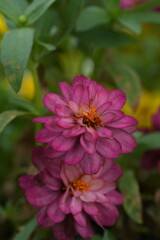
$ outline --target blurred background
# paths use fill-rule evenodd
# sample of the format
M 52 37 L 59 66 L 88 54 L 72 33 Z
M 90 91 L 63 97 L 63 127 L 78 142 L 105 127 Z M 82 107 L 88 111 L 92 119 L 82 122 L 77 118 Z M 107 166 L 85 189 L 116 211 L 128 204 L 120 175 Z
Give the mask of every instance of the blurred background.
M 126 93 L 128 101 L 124 108 L 124 112 L 137 118 L 139 122 L 138 131 L 134 134 L 137 141 L 137 147 L 134 152 L 120 157 L 117 161 L 124 168 L 124 174 L 118 184 L 119 191 L 124 194 L 125 202 L 124 206 L 120 208 L 120 216 L 115 226 L 104 231 L 95 226 L 96 235 L 93 240 L 152 240 L 160 240 L 160 99 L 160 14 L 159 9 L 160 1 L 154 0 L 147 1 L 89 0 L 46 0 L 35 1 L 19 0 L 0 0 L 0 44 L 1 48 L 0 79 L 0 148 L 1 155 L 0 164 L 0 180 L 1 184 L 0 199 L 0 239 L 5 240 L 40 240 L 53 239 L 51 230 L 36 226 L 34 219 L 36 211 L 25 201 L 24 194 L 18 185 L 18 177 L 26 173 L 33 174 L 35 170 L 31 162 L 31 153 L 35 144 L 34 135 L 42 126 L 31 121 L 34 117 L 48 115 L 41 101 L 45 93 L 50 92 L 59 93 L 58 83 L 63 80 L 71 84 L 73 76 L 82 74 L 110 89 L 120 88 Z

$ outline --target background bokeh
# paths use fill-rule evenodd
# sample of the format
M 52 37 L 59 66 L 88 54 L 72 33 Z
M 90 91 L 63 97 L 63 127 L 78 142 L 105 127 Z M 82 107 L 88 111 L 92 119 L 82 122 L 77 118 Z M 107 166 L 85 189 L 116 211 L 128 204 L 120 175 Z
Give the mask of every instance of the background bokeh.
M 108 228 L 104 231 L 95 225 L 96 234 L 93 240 L 156 240 L 160 239 L 160 126 L 155 128 L 153 122 L 153 116 L 158 113 L 160 106 L 160 13 L 157 8 L 160 4 L 160 1 L 152 0 L 136 4 L 128 9 L 117 0 L 47 0 L 4 0 L 0 0 L 0 40 L 1 52 L 0 75 L 0 178 L 1 185 L 0 198 L 0 239 L 5 240 L 44 240 L 53 238 L 50 229 L 44 229 L 36 225 L 34 218 L 36 210 L 31 207 L 24 198 L 24 194 L 18 185 L 18 177 L 24 174 L 32 174 L 36 172 L 31 162 L 31 153 L 35 144 L 34 135 L 42 126 L 32 122 L 33 117 L 48 115 L 41 101 L 45 93 L 50 92 L 59 93 L 58 82 L 63 81 L 71 83 L 74 76 L 83 74 L 109 89 L 121 88 L 126 94 L 128 99 L 123 111 L 137 118 L 139 122 L 135 137 L 137 141 L 137 147 L 133 153 L 121 156 L 117 161 L 123 167 L 124 173 L 118 184 L 119 191 L 123 193 L 125 200 L 124 206 L 119 208 L 120 214 L 118 221 L 113 227 Z M 146 152 L 150 158 L 146 160 L 145 156 Z M 144 164 L 145 161 L 151 161 L 149 165 Z M 151 151 L 156 148 L 156 153 Z M 160 113 L 157 117 L 160 120 Z

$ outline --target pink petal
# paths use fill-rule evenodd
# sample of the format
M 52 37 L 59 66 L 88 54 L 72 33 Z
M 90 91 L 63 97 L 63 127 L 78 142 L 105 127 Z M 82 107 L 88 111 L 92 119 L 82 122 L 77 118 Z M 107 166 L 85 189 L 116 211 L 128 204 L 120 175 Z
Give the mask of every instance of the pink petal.
M 93 215 L 97 215 L 99 213 L 99 209 L 97 207 L 95 203 L 89 203 L 85 202 L 84 204 L 83 202 L 83 207 L 85 212 L 90 215 L 92 216 Z
M 81 181 L 85 183 L 90 183 L 92 179 L 92 175 L 84 175 L 81 177 Z
M 70 108 L 75 114 L 76 115 L 77 115 L 79 111 L 79 107 L 78 106 L 75 102 L 71 101 L 70 102 L 69 100 L 68 105 Z
M 43 176 L 45 177 L 43 178 L 47 188 L 54 191 L 58 191 L 59 190 L 60 191 L 62 187 L 62 182 L 58 179 L 52 177 L 54 176 L 52 176 L 47 173 Z
M 115 224 L 115 222 L 119 214 L 118 215 L 118 211 L 116 207 L 109 204 L 99 204 L 99 215 L 96 216 L 97 219 L 98 217 L 99 223 L 100 221 L 102 225 L 106 226 L 110 226 L 114 224 Z
M 35 181 L 34 180 L 34 176 L 30 175 L 24 175 L 20 177 L 18 178 L 20 179 L 18 179 L 20 187 L 24 189 L 25 190 L 26 190 L 31 187 L 32 187 Z
M 82 201 L 80 199 L 73 196 L 71 201 L 70 204 L 70 210 L 73 215 L 75 215 L 81 212 L 82 210 Z
M 69 192 L 70 191 L 69 187 L 66 191 L 61 197 L 58 204 L 60 209 L 61 209 L 63 213 L 68 214 L 70 213 L 70 206 L 69 208 L 72 198 Z
M 91 142 L 86 141 L 85 134 L 83 135 L 81 135 L 80 140 L 80 142 L 82 146 L 88 154 L 94 154 L 96 150 L 95 148 L 95 144 Z
M 99 127 L 97 128 L 97 132 L 99 136 L 99 137 L 103 137 L 112 138 L 113 136 L 112 130 L 109 129 L 105 127 Z
M 96 191 L 102 188 L 103 188 L 104 184 L 105 186 L 105 181 L 101 179 L 93 179 L 90 184 L 90 185 L 89 189 L 93 191 Z
M 120 90 L 116 89 L 118 90 L 114 90 L 110 91 L 109 97 L 108 101 L 111 101 L 112 103 L 112 107 L 111 105 L 110 109 L 117 110 L 121 110 L 124 105 L 126 102 L 126 97 L 125 93 Z
M 126 115 L 124 117 L 118 120 L 114 121 L 110 123 L 107 123 L 106 126 L 116 128 L 124 128 L 129 127 L 133 125 L 137 125 L 137 120 L 134 118 L 130 116 Z
M 54 118 L 54 116 L 47 116 L 45 117 L 39 117 L 32 120 L 33 122 L 37 122 L 44 123 L 48 121 L 49 120 L 55 119 Z
M 72 99 L 72 88 L 68 83 L 64 82 L 60 82 L 59 85 L 61 91 L 64 97 L 68 100 Z
M 77 85 L 74 90 L 73 95 L 73 101 L 77 103 L 79 105 L 80 105 L 82 97 L 83 97 L 84 87 L 81 85 Z
M 68 182 L 72 182 L 78 179 L 79 179 L 80 176 L 82 172 L 79 166 L 77 165 L 78 166 L 74 165 L 76 166 L 71 166 L 64 164 L 63 167 L 63 171 L 66 177 Z
M 36 186 L 34 186 L 26 190 L 26 197 L 29 203 L 37 207 L 40 207 L 45 206 L 51 202 L 55 199 L 57 198 L 57 194 L 52 192 L 52 191 L 49 190 L 42 186 L 43 187 Z
M 60 133 L 64 130 L 62 128 L 57 126 L 55 122 L 55 119 L 57 119 L 57 117 L 54 117 L 54 119 L 52 118 L 53 119 L 48 119 L 45 123 L 45 128 L 50 131 L 57 133 Z
M 90 222 L 91 221 L 87 220 L 87 226 L 85 227 L 83 227 L 76 223 L 75 226 L 76 231 L 77 231 L 80 235 L 81 236 L 84 238 L 92 238 L 94 233 Z
M 56 105 L 66 105 L 66 103 L 64 99 L 60 96 L 57 94 L 53 93 L 50 93 L 46 94 L 42 101 L 43 101 L 44 104 L 47 109 L 51 112 L 55 113 L 55 109 Z
M 114 191 L 110 192 L 108 195 L 107 193 L 107 197 L 109 201 L 111 204 L 120 205 L 124 204 L 124 200 L 122 195 L 118 192 L 117 191 Z
M 114 138 L 121 144 L 122 149 L 122 153 L 128 153 L 133 151 L 133 150 L 136 146 L 136 142 L 134 138 L 128 133 L 125 131 L 118 129 L 113 129 Z
M 68 130 L 64 130 L 63 132 L 63 136 L 67 137 L 71 137 L 80 135 L 86 131 L 87 130 L 83 127 L 81 127 L 81 126 L 77 124 L 78 125 L 74 125 L 76 126 Z
M 69 117 L 73 116 L 73 113 L 69 107 L 64 105 L 56 105 L 55 110 L 55 112 L 58 116 L 63 117 Z
M 88 190 L 88 191 L 83 192 L 83 193 L 80 197 L 81 200 L 85 202 L 95 202 L 97 198 L 95 193 L 91 191 Z
M 58 223 L 53 226 L 53 234 L 56 240 L 73 240 L 74 238 L 75 232 L 73 224 L 73 219 L 69 216 L 62 222 Z
M 47 212 L 47 207 L 43 207 L 38 213 L 37 216 L 37 220 L 38 224 L 42 225 L 44 227 L 50 227 L 54 225 L 54 222 L 48 217 Z
M 44 162 L 45 164 L 45 161 L 43 161 L 47 159 L 46 158 L 44 155 L 44 147 L 40 146 L 37 146 L 33 149 L 32 154 L 32 161 L 33 163 L 36 167 L 37 168 L 40 170 L 43 170 L 45 166 Z
M 122 170 L 121 166 L 113 162 L 112 166 L 106 173 L 105 175 L 104 173 L 103 179 L 108 182 L 114 182 L 119 179 L 122 175 L 123 174 L 123 170 Z
M 71 128 L 75 126 L 75 122 L 73 118 L 67 117 L 65 118 L 59 118 L 55 120 L 56 124 L 60 127 L 64 128 L 65 129 Z
M 50 142 L 55 136 L 55 134 L 54 133 L 50 131 L 45 128 L 42 128 L 38 133 L 37 131 L 36 137 L 35 137 L 37 142 L 46 143 L 46 142 Z
M 93 174 L 97 173 L 100 168 L 101 167 L 103 162 L 102 163 L 102 159 L 101 155 L 97 154 L 99 153 L 95 153 L 93 154 L 85 154 L 85 156 L 80 162 L 81 167 L 85 173 L 89 174 Z
M 96 148 L 99 153 L 103 156 L 109 158 L 117 158 L 122 152 L 121 146 L 119 142 L 118 141 L 114 139 L 109 139 L 111 140 L 104 138 L 99 138 L 96 144 Z
M 71 150 L 74 145 L 76 141 L 76 137 L 70 138 L 66 138 L 61 135 L 59 136 L 57 136 L 52 142 L 52 146 L 56 151 L 61 152 L 65 152 Z
M 97 108 L 97 111 L 99 115 L 100 115 L 107 111 L 108 109 L 112 104 L 112 102 L 107 101 L 107 103 L 105 102 L 104 104 Z
M 85 153 L 85 152 L 82 146 L 78 143 L 76 144 L 75 144 L 74 148 L 73 148 L 65 154 L 64 159 L 65 163 L 71 165 L 73 165 L 79 163 L 82 159 Z
M 64 152 L 57 152 L 49 145 L 50 146 L 46 145 L 45 150 L 45 159 L 47 157 L 51 159 L 60 159 L 64 154 Z
M 66 216 L 61 210 L 58 206 L 58 205 L 57 201 L 53 201 L 55 202 L 52 202 L 48 208 L 47 212 L 48 216 L 53 222 L 57 223 L 62 222 L 65 218 Z
M 78 224 L 79 225 L 83 227 L 86 227 L 87 226 L 87 222 L 85 214 L 81 212 L 82 213 L 79 213 L 73 216 L 76 221 Z
M 108 125 L 108 123 L 112 122 L 116 117 L 117 116 L 113 113 L 109 112 L 104 112 L 106 113 L 103 113 L 100 117 L 102 121 L 103 124 Z

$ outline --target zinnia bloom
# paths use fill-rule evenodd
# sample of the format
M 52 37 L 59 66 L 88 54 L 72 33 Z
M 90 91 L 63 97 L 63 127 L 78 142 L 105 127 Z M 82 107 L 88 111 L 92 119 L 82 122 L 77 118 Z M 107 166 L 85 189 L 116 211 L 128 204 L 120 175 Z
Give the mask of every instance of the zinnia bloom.
M 154 167 L 158 167 L 158 171 L 160 175 L 160 149 L 154 149 L 146 152 L 145 152 L 142 158 L 141 164 L 143 169 L 150 169 Z M 153 131 L 160 131 L 160 107 L 158 111 L 154 116 L 153 114 L 152 121 L 153 127 Z
M 40 172 L 35 175 L 24 175 L 19 178 L 20 185 L 25 191 L 26 197 L 29 203 L 36 207 L 41 208 L 37 215 L 37 220 L 39 224 L 45 227 L 52 227 L 54 236 L 56 240 L 72 240 L 76 232 L 80 234 L 84 238 L 89 238 L 93 236 L 93 231 L 91 221 L 96 222 L 100 227 L 113 225 L 118 217 L 118 212 L 116 205 L 123 204 L 123 197 L 115 190 L 116 186 L 115 182 L 122 174 L 122 168 L 112 160 L 103 161 L 103 166 L 96 174 L 88 175 L 83 172 L 79 164 L 72 166 L 64 164 L 64 161 L 60 161 L 56 159 L 48 159 L 45 155 L 44 147 L 39 146 L 34 149 L 33 156 L 33 162 Z
M 53 93 L 49 93 L 44 97 L 43 102 L 46 108 L 57 116 L 41 117 L 37 118 L 33 121 L 44 122 L 44 128 L 39 131 L 36 136 L 36 140 L 39 142 L 48 143 L 49 147 L 55 150 L 52 154 L 52 157 L 59 157 L 63 155 L 65 163 L 72 165 L 79 163 L 81 161 L 85 171 L 87 172 L 86 166 L 88 165 L 90 170 L 88 173 L 95 173 L 101 167 L 102 158 L 111 158 L 109 159 L 117 158 L 120 154 L 132 152 L 136 145 L 134 138 L 131 135 L 136 129 L 137 120 L 130 116 L 124 114 L 121 110 L 126 101 L 126 95 L 120 90 L 114 90 L 110 91 L 93 81 L 81 75 L 74 78 L 72 86 L 64 82 L 60 82 L 60 88 L 63 96 Z M 92 170 L 92 163 L 96 167 Z

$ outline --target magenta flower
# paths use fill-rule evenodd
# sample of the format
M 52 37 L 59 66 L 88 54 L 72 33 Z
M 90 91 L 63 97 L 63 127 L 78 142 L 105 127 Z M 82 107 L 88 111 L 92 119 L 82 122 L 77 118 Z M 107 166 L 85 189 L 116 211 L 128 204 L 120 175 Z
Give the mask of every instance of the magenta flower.
M 26 197 L 29 203 L 41 209 L 37 215 L 37 220 L 39 224 L 45 227 L 52 227 L 54 236 L 56 240 L 72 240 L 76 232 L 80 234 L 84 238 L 88 238 L 92 237 L 93 233 L 91 222 L 91 220 L 96 222 L 100 227 L 113 225 L 118 217 L 118 212 L 116 205 L 123 204 L 122 196 L 115 190 L 116 186 L 114 182 L 122 175 L 122 168 L 112 160 L 103 161 L 103 166 L 96 174 L 88 175 L 83 172 L 79 164 L 72 166 L 67 165 L 62 161 L 54 159 L 48 159 L 45 155 L 44 147 L 39 146 L 34 149 L 33 156 L 33 164 L 39 169 L 39 173 L 35 175 L 24 175 L 19 178 L 20 185 L 25 191 Z
M 121 110 L 126 101 L 126 95 L 120 90 L 114 90 L 110 91 L 82 75 L 74 78 L 73 81 L 73 85 L 71 86 L 64 82 L 60 82 L 60 87 L 63 97 L 54 93 L 49 93 L 44 97 L 43 102 L 46 108 L 57 116 L 41 117 L 37 118 L 33 121 L 44 123 L 44 128 L 39 131 L 36 136 L 36 140 L 39 142 L 48 143 L 50 149 L 55 150 L 51 152 L 52 158 L 64 155 L 64 160 L 66 164 L 74 165 L 81 161 L 81 165 L 83 165 L 84 171 L 88 173 L 95 173 L 100 168 L 103 158 L 117 158 L 120 154 L 132 152 L 136 145 L 134 138 L 131 135 L 136 129 L 137 120 L 130 116 L 124 114 Z
M 149 0 L 120 0 L 120 7 L 126 9 L 130 9 L 137 5 L 138 4 L 148 1 Z
M 148 170 L 146 169 L 150 169 L 154 167 L 157 167 L 158 169 L 159 175 L 160 173 L 160 149 L 155 149 L 145 152 L 142 158 L 141 163 L 142 168 Z M 160 107 L 157 113 L 153 115 L 152 119 L 153 129 L 152 131 L 160 131 Z

